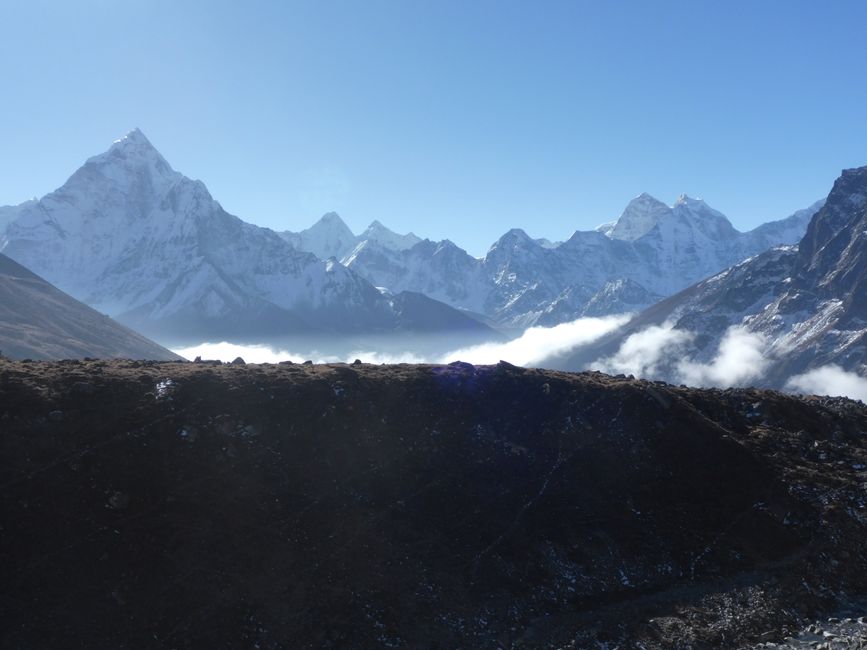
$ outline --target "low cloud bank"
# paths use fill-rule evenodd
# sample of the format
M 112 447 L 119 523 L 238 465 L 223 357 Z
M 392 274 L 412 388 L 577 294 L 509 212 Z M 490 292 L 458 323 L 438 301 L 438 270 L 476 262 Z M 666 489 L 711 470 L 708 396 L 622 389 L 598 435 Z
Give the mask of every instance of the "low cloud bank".
M 679 361 L 677 365 L 677 371 L 683 383 L 698 386 L 742 386 L 753 382 L 763 376 L 771 362 L 764 351 L 767 347 L 767 340 L 763 335 L 751 332 L 740 326 L 733 326 L 728 329 L 720 341 L 717 353 L 709 363 L 699 363 L 686 359 Z
M 540 365 L 547 359 L 565 354 L 574 349 L 592 342 L 626 323 L 630 316 L 613 316 L 601 318 L 584 318 L 552 327 L 533 327 L 526 330 L 519 338 L 503 343 L 487 343 L 459 349 L 449 352 L 438 360 L 446 363 L 457 360 L 478 364 L 491 364 L 504 360 L 515 365 L 528 366 Z
M 368 351 L 357 351 L 344 355 L 333 354 L 314 349 L 306 352 L 300 352 L 263 345 L 244 345 L 226 342 L 206 343 L 185 348 L 174 349 L 173 352 L 191 361 L 197 357 L 205 359 L 229 362 L 240 356 L 248 363 L 278 363 L 282 361 L 298 361 L 311 360 L 317 363 L 351 362 L 358 357 L 368 363 L 424 363 L 428 360 L 409 352 L 391 354 L 382 352 Z
M 598 360 L 591 365 L 591 369 L 597 370 L 610 374 L 622 374 L 650 378 L 666 375 L 669 366 L 694 339 L 694 335 L 690 332 L 674 329 L 673 323 L 668 323 L 658 326 L 651 326 L 627 337 L 616 354 L 604 359 Z
M 675 328 L 671 322 L 649 327 L 627 337 L 615 355 L 595 361 L 589 368 L 612 374 L 623 374 L 697 386 L 729 387 L 760 384 L 774 358 L 769 353 L 769 340 L 739 325 L 730 327 L 721 338 L 717 349 L 702 360 L 696 360 L 696 333 Z M 421 354 L 411 351 L 391 351 L 360 349 L 340 354 L 316 349 L 303 351 L 274 348 L 266 345 L 238 345 L 225 342 L 204 344 L 173 351 L 186 358 L 219 359 L 228 362 L 239 356 L 251 363 L 275 363 L 286 360 L 298 362 L 309 359 L 319 363 L 348 362 L 359 359 L 367 363 L 447 363 L 457 360 L 478 364 L 492 364 L 502 360 L 521 366 L 543 366 L 547 359 L 566 356 L 572 350 L 591 343 L 627 322 L 628 315 L 602 318 L 585 318 L 552 327 L 532 327 L 516 339 L 503 343 L 488 343 L 460 348 L 444 353 Z M 829 365 L 789 378 L 783 389 L 790 392 L 851 397 L 867 402 L 867 378 L 836 365 Z
M 867 404 L 867 378 L 861 376 L 856 373 L 847 371 L 835 364 L 830 364 L 793 377 L 788 380 L 785 387 L 788 391 L 812 394 L 825 395 L 844 396 L 863 401 Z
M 189 360 L 198 357 L 230 361 L 240 356 L 249 363 L 275 363 L 286 360 L 301 361 L 309 359 L 318 363 L 351 362 L 356 358 L 368 363 L 447 363 L 457 360 L 478 364 L 489 364 L 504 360 L 517 365 L 531 366 L 541 364 L 548 358 L 567 353 L 571 350 L 594 341 L 625 323 L 629 316 L 614 316 L 603 318 L 585 318 L 552 327 L 535 327 L 527 329 L 520 337 L 503 343 L 488 343 L 465 347 L 442 353 L 423 355 L 410 351 L 391 352 L 372 350 L 354 350 L 348 353 L 340 354 L 319 350 L 310 350 L 303 352 L 274 348 L 264 345 L 239 345 L 226 342 L 205 344 L 172 350 Z
M 650 379 L 662 379 L 670 382 L 705 387 L 732 387 L 760 384 L 774 359 L 769 352 L 770 347 L 768 339 L 739 325 L 730 327 L 721 338 L 715 354 L 706 362 L 696 361 L 694 344 L 697 337 L 694 332 L 676 329 L 671 321 L 660 325 L 650 326 L 626 338 L 615 355 L 593 362 L 591 368 L 611 374 L 627 374 Z M 840 396 L 867 402 L 867 378 L 832 364 L 790 378 L 784 385 L 784 391 L 799 393 Z
M 767 342 L 763 336 L 748 331 L 740 326 L 730 327 L 722 337 L 716 353 L 709 362 L 699 362 L 689 358 L 696 336 L 693 332 L 674 328 L 672 321 L 659 325 L 650 326 L 626 338 L 617 353 L 607 358 L 601 359 L 591 364 L 591 368 L 611 374 L 627 374 L 647 378 L 661 378 L 678 383 L 683 383 L 695 386 L 740 386 L 760 378 L 771 361 L 763 352 Z

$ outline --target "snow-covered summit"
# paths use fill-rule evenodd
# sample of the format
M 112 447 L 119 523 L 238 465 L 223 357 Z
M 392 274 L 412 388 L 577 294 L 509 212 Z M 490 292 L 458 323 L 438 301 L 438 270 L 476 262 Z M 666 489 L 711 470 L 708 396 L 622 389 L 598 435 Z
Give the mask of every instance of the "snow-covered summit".
M 390 249 L 399 251 L 408 249 L 423 240 L 411 232 L 403 235 L 396 233 L 385 226 L 379 220 L 374 220 L 358 238 L 361 241 L 372 240 Z
M 168 183 L 178 180 L 183 176 L 172 169 L 170 165 L 139 128 L 135 128 L 120 139 L 114 141 L 108 150 L 100 154 L 90 157 L 86 162 L 84 168 L 90 167 L 98 169 L 103 173 L 112 175 L 114 180 L 120 180 L 122 173 L 139 175 L 145 170 L 150 173 L 154 179 L 161 179 Z
M 279 233 L 282 238 L 293 246 L 296 250 L 309 252 L 321 259 L 327 259 L 331 258 L 342 259 L 356 244 L 356 237 L 342 219 L 336 212 L 329 212 L 324 215 L 311 227 L 297 233 L 286 231 Z
M 334 212 L 329 212 L 309 228 L 299 232 L 283 231 L 278 234 L 293 246 L 296 250 L 310 252 L 322 259 L 333 257 L 339 260 L 347 258 L 361 245 L 366 242 L 373 242 L 387 249 L 395 251 L 407 250 L 422 240 L 413 233 L 401 235 L 389 229 L 377 220 L 373 221 L 361 235 L 356 236 L 339 216 Z
M 647 233 L 665 216 L 672 210 L 666 204 L 647 193 L 643 193 L 630 201 L 617 221 L 610 227 L 603 230 L 599 229 L 610 237 L 626 241 L 634 241 Z

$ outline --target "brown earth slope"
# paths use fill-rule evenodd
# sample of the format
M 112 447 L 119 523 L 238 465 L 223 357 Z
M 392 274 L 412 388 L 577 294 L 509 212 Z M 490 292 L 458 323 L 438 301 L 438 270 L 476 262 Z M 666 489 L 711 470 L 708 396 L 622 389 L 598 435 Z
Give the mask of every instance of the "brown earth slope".
M 6 357 L 20 359 L 111 358 L 153 359 L 166 361 L 181 358 L 170 351 L 71 297 L 5 255 L 0 254 L 0 351 Z
M 867 473 L 867 408 L 844 399 L 799 398 L 758 390 L 694 390 L 592 373 L 574 374 L 496 366 L 242 365 L 124 362 L 0 363 L 0 646 L 7 648 L 333 648 L 741 647 L 782 636 L 785 628 L 867 592 Z

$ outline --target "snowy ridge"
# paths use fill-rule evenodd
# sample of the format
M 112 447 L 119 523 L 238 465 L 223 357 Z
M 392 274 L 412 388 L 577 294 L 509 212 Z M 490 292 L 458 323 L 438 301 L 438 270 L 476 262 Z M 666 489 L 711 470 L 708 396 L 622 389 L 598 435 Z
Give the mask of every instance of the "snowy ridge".
M 518 328 L 534 325 L 554 325 L 586 315 L 604 315 L 639 310 L 733 264 L 778 245 L 796 243 L 803 234 L 810 216 L 821 206 L 821 202 L 786 219 L 773 222 L 746 233 L 738 232 L 723 215 L 702 201 L 683 195 L 670 207 L 644 193 L 629 203 L 618 221 L 593 231 L 576 231 L 568 241 L 555 244 L 534 239 L 518 228 L 509 231 L 493 244 L 484 258 L 477 260 L 451 242 L 421 242 L 410 248 L 401 250 L 363 243 L 355 247 L 342 262 L 378 286 L 421 292 L 460 308 L 480 312 L 506 327 Z
M 647 309 L 616 332 L 557 365 L 569 369 L 579 369 L 597 363 L 623 362 L 631 343 L 643 338 L 660 348 L 669 343 L 678 353 L 657 355 L 652 364 L 635 364 L 648 376 L 678 382 L 683 379 L 685 357 L 692 364 L 718 365 L 724 351 L 735 351 L 734 340 L 740 337 L 741 352 L 747 352 L 759 368 L 750 381 L 779 389 L 803 373 L 828 367 L 863 376 L 867 365 L 867 167 L 844 171 L 826 200 L 792 216 L 791 220 L 803 224 L 806 213 L 818 206 L 799 245 L 779 247 L 747 259 Z M 758 240 L 772 232 L 796 230 L 791 224 L 777 222 L 760 227 Z
M 355 236 L 337 213 L 331 212 L 326 214 L 310 228 L 298 232 L 284 231 L 278 233 L 282 238 L 298 250 L 312 253 L 321 259 L 335 258 L 339 260 L 351 254 L 354 249 L 368 242 L 375 243 L 389 250 L 400 251 L 408 249 L 422 240 L 412 233 L 400 235 L 387 228 L 377 220 L 373 221 L 361 235 Z

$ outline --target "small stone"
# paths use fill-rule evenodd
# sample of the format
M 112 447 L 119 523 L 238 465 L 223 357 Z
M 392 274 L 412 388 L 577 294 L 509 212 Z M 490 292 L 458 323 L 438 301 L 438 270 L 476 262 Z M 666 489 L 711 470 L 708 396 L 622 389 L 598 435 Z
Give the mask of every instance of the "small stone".
M 95 392 L 95 388 L 93 384 L 89 382 L 80 381 L 73 384 L 72 389 L 73 392 L 83 395 L 91 395 Z
M 242 434 L 246 436 L 254 437 L 259 435 L 258 429 L 253 425 L 246 425 L 243 429 Z
M 237 424 L 231 416 L 227 414 L 218 415 L 214 420 L 214 430 L 220 435 L 228 436 L 234 434 L 238 429 Z
M 246 363 L 242 357 L 238 356 L 231 363 L 231 365 L 246 365 Z
M 64 415 L 63 411 L 59 410 L 56 410 L 49 412 L 48 416 L 51 421 L 55 422 L 59 422 L 64 419 Z
M 112 509 L 119 510 L 125 509 L 128 505 L 130 500 L 129 496 L 119 491 L 115 491 L 108 497 L 108 504 Z
M 305 360 L 302 365 L 313 365 L 313 364 L 312 360 Z
M 362 361 L 359 359 L 355 359 L 352 364 L 354 366 L 362 365 Z

